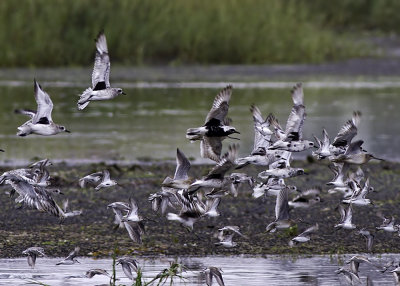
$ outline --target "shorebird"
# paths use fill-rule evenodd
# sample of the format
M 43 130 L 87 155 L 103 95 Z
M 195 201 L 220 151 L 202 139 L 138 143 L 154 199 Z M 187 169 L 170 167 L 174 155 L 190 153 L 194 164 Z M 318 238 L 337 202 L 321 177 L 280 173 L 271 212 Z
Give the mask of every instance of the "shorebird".
M 378 217 L 379 217 L 383 219 L 382 225 L 378 227 L 375 228 L 378 230 L 383 230 L 387 232 L 397 232 L 400 230 L 400 226 L 399 225 L 395 225 L 395 219 L 393 216 L 389 218 L 384 216 L 381 212 L 379 212 L 377 213 Z
M 17 129 L 19 130 L 17 133 L 18 136 L 26 136 L 30 134 L 35 134 L 44 136 L 48 136 L 55 135 L 61 132 L 65 132 L 69 133 L 70 131 L 63 126 L 55 124 L 52 119 L 53 102 L 51 100 L 49 94 L 42 90 L 42 89 L 38 82 L 34 81 L 34 87 L 35 97 L 37 104 L 37 111 L 29 110 L 15 110 L 16 113 L 27 115 L 31 118 Z
M 212 107 L 207 116 L 203 126 L 196 128 L 190 128 L 187 130 L 186 137 L 192 142 L 197 140 L 201 140 L 200 147 L 201 156 L 218 162 L 220 159 L 222 147 L 222 140 L 223 140 L 230 135 L 235 133 L 239 133 L 234 127 L 229 125 L 231 121 L 226 116 L 228 112 L 230 99 L 232 92 L 232 86 L 229 85 L 221 91 L 215 98 Z
M 335 225 L 335 228 L 351 229 L 355 229 L 356 228 L 355 224 L 352 223 L 352 204 L 349 204 L 347 211 L 346 211 L 342 205 L 340 205 L 338 206 L 338 210 L 341 216 L 340 222 L 339 223 Z
M 144 224 L 142 219 L 137 213 L 138 210 L 136 202 L 130 197 L 130 203 L 128 204 L 121 202 L 115 202 L 108 205 L 107 208 L 112 208 L 115 215 L 114 223 L 118 225 L 121 228 L 125 228 L 127 231 L 129 236 L 134 242 L 138 243 L 142 243 L 142 239 L 141 237 L 144 232 Z
M 288 192 L 288 188 L 284 188 L 282 189 L 281 189 L 276 199 L 275 210 L 275 221 L 271 223 L 266 227 L 266 231 L 269 232 L 274 232 L 278 229 L 285 229 L 291 227 L 295 222 L 289 218 Z
M 202 187 L 207 188 L 211 188 L 222 189 L 231 187 L 233 185 L 233 181 L 231 177 L 225 177 L 225 173 L 232 169 L 235 165 L 235 161 L 239 147 L 239 145 L 235 144 L 229 146 L 228 152 L 225 153 L 221 159 L 217 164 L 208 174 L 208 175 L 199 180 L 196 181 L 190 185 L 189 192 L 191 193 L 195 192 Z
M 103 170 L 103 171 L 90 174 L 84 177 L 79 180 L 79 184 L 81 188 L 84 188 L 87 183 L 94 184 L 101 182 L 95 188 L 96 191 L 102 188 L 106 188 L 111 187 L 117 185 L 117 183 L 115 180 L 111 180 L 110 178 L 110 174 L 108 170 Z
M 350 271 L 358 276 L 359 265 L 362 263 L 367 263 L 373 265 L 369 259 L 367 257 L 359 255 L 356 255 L 352 257 L 351 256 L 350 260 L 346 261 L 346 264 L 350 264 Z
M 349 270 L 342 268 L 340 268 L 334 272 L 337 274 L 343 274 L 346 280 L 349 285 L 354 285 L 354 282 L 359 283 L 361 283 L 361 281 L 357 274 L 356 274 Z
M 133 273 L 138 271 L 138 261 L 130 257 L 125 256 L 121 258 L 120 257 L 117 261 L 117 264 L 120 264 L 124 273 L 129 279 L 134 280 Z
M 219 242 L 215 243 L 215 245 L 220 245 L 229 248 L 237 246 L 237 243 L 233 241 L 233 236 L 238 235 L 246 238 L 246 236 L 241 233 L 239 227 L 237 226 L 226 226 L 224 227 L 219 229 L 218 232 L 218 236 Z
M 276 119 L 274 117 L 269 123 L 274 126 L 275 132 L 275 136 L 279 139 L 273 145 L 268 148 L 271 150 L 284 150 L 292 152 L 298 152 L 303 151 L 310 148 L 315 147 L 314 142 L 307 140 L 303 140 L 303 130 L 304 121 L 306 116 L 304 102 L 304 97 L 302 85 L 301 83 L 297 83 L 293 88 L 291 92 L 292 99 L 294 104 L 291 111 L 286 124 L 286 129 L 283 133 L 283 130 Z
M 85 275 L 87 278 L 91 278 L 96 275 L 104 275 L 110 277 L 112 276 L 105 270 L 103 269 L 91 269 L 87 271 Z
M 300 234 L 290 240 L 289 245 L 291 247 L 292 247 L 300 243 L 308 242 L 311 238 L 311 234 L 315 232 L 319 229 L 319 225 L 317 224 L 314 225 L 308 228 Z
M 162 187 L 162 190 L 156 193 L 150 195 L 148 199 L 152 204 L 152 208 L 156 213 L 160 208 L 161 210 L 161 214 L 164 215 L 166 211 L 168 206 L 172 207 L 174 208 L 177 203 L 176 195 L 175 194 L 176 190 L 171 188 Z
M 216 197 L 218 198 L 208 199 L 206 202 L 206 210 L 203 216 L 214 217 L 220 216 L 220 212 L 217 209 L 221 201 L 221 198 L 220 198 Z
M 315 136 L 314 137 L 319 147 L 318 149 L 312 152 L 312 155 L 318 159 L 319 160 L 321 160 L 328 157 L 332 155 L 331 153 L 330 146 L 330 140 L 327 132 L 324 128 L 323 131 L 323 139 L 321 140 Z
M 347 199 L 343 199 L 342 202 L 347 204 L 351 204 L 359 206 L 364 206 L 372 204 L 371 200 L 366 198 L 366 197 L 373 188 L 369 186 L 369 178 L 367 178 L 364 184 L 363 188 L 358 187 L 356 182 L 354 181 L 349 182 L 349 185 L 353 187 L 350 188 L 354 191 L 351 197 Z
M 360 231 L 359 229 L 359 234 L 363 236 L 366 240 L 367 251 L 370 252 L 372 251 L 372 248 L 374 239 L 374 235 L 369 232 L 368 230 L 362 229 Z
M 264 120 L 259 109 L 253 104 L 250 109 L 253 115 L 254 125 L 254 143 L 253 150 L 250 155 L 236 160 L 236 164 L 238 165 L 236 169 L 242 168 L 249 164 L 259 165 L 263 166 L 267 166 L 273 162 L 279 159 L 277 156 L 281 151 L 267 150 L 271 145 L 271 139 L 273 132 L 269 129 L 272 113 Z
M 63 260 L 57 263 L 56 265 L 71 265 L 79 262 L 76 258 L 77 254 L 78 255 L 80 248 L 81 247 L 75 247 L 73 251 L 69 253 L 69 255 Z
M 225 286 L 222 276 L 222 271 L 220 268 L 214 267 L 209 267 L 202 272 L 204 272 L 207 286 L 211 286 L 213 282 L 213 279 L 214 277 L 219 286 Z
M 27 260 L 30 267 L 34 268 L 35 266 L 36 259 L 38 256 L 41 257 L 45 256 L 44 249 L 41 247 L 30 247 L 23 251 L 22 254 L 28 255 Z
M 173 178 L 167 177 L 163 180 L 162 186 L 177 189 L 188 189 L 193 180 L 188 176 L 188 172 L 190 169 L 191 165 L 189 161 L 183 153 L 184 152 L 181 152 L 179 148 L 177 148 L 176 161 L 177 166 L 176 167 L 175 173 Z
M 321 202 L 321 199 L 319 195 L 321 190 L 320 187 L 316 187 L 300 192 L 299 193 L 295 198 L 288 202 L 290 208 L 307 208 L 319 202 Z
M 265 180 L 269 178 L 269 177 L 284 178 L 288 178 L 306 174 L 304 170 L 305 169 L 299 168 L 286 167 L 282 168 L 276 168 L 263 171 L 258 174 L 258 177 Z
M 99 101 L 112 99 L 116 97 L 121 94 L 125 94 L 121 88 L 112 88 L 109 81 L 110 71 L 110 61 L 106 39 L 103 30 L 98 35 L 96 39 L 96 50 L 95 61 L 93 70 L 92 75 L 92 87 L 87 88 L 80 96 L 78 103 L 78 109 L 82 110 L 92 101 Z
M 270 196 L 276 196 L 279 194 L 280 190 L 287 187 L 291 193 L 297 190 L 298 189 L 294 186 L 290 185 L 286 185 L 283 179 L 281 179 L 274 177 L 270 177 L 263 183 L 259 183 L 253 188 L 253 192 L 252 197 L 257 198 L 261 197 L 265 195 Z
M 373 154 L 367 153 L 361 147 L 364 142 L 363 140 L 358 140 L 354 142 L 353 142 L 349 145 L 344 153 L 344 154 L 339 155 L 331 160 L 331 162 L 342 163 L 344 163 L 356 165 L 362 165 L 368 162 L 373 159 L 383 161 L 383 159 L 375 157 Z

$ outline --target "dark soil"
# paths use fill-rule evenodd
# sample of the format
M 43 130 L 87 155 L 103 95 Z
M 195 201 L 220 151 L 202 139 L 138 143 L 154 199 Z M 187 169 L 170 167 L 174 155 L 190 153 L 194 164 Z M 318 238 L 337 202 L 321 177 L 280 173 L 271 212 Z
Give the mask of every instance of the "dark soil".
M 65 220 L 61 225 L 57 217 L 26 208 L 18 208 L 14 201 L 4 192 L 11 187 L 4 186 L 0 196 L 0 258 L 21 256 L 24 249 L 33 246 L 43 246 L 48 256 L 64 256 L 78 244 L 81 249 L 80 255 L 109 256 L 116 248 L 119 254 L 154 255 L 228 255 L 247 254 L 252 255 L 275 254 L 327 254 L 358 253 L 367 251 L 365 240 L 356 231 L 334 230 L 334 226 L 339 220 L 339 213 L 335 209 L 340 201 L 340 194 L 331 195 L 327 193 L 328 187 L 324 184 L 332 178 L 332 174 L 324 162 L 294 162 L 294 165 L 305 168 L 309 175 L 287 180 L 287 183 L 294 184 L 301 190 L 316 185 L 323 187 L 322 202 L 307 209 L 291 211 L 291 218 L 300 218 L 304 221 L 296 227 L 275 233 L 266 233 L 265 228 L 274 218 L 275 198 L 255 199 L 251 196 L 252 192 L 247 185 L 242 186 L 238 197 L 223 197 L 220 207 L 221 216 L 217 218 L 203 218 L 196 223 L 193 231 L 189 232 L 177 222 L 171 221 L 152 211 L 151 204 L 148 200 L 149 195 L 160 190 L 160 184 L 165 177 L 174 173 L 175 165 L 170 163 L 124 166 L 96 164 L 71 167 L 63 164 L 51 166 L 52 186 L 60 188 L 65 195 L 60 195 L 55 199 L 61 204 L 62 200 L 68 198 L 71 209 L 83 209 L 83 215 Z M 370 176 L 371 184 L 377 191 L 369 195 L 375 205 L 364 207 L 354 207 L 353 222 L 360 228 L 366 227 L 372 232 L 383 222 L 375 214 L 379 210 L 388 216 L 393 215 L 400 219 L 400 195 L 398 191 L 400 184 L 400 164 L 383 162 L 378 164 L 370 163 L 363 168 L 365 173 Z M 125 229 L 114 230 L 114 215 L 111 209 L 107 209 L 107 205 L 115 201 L 127 201 L 131 194 L 138 201 L 140 214 L 150 220 L 146 222 L 146 233 L 143 237 L 143 244 L 139 245 L 131 241 Z M 79 189 L 77 180 L 85 175 L 108 167 L 113 177 L 119 182 L 119 186 L 101 190 L 97 192 L 93 189 Z M 226 248 L 215 246 L 217 229 L 226 225 L 238 225 L 248 238 L 235 238 L 238 246 L 234 248 Z M 376 232 L 373 253 L 400 252 L 400 237 L 395 233 Z M 293 248 L 288 247 L 288 241 L 298 233 L 317 221 L 320 226 L 319 232 L 312 237 L 312 241 Z M 195 178 L 205 174 L 212 166 L 193 166 L 189 174 Z M 254 176 L 264 168 L 246 167 L 243 171 Z

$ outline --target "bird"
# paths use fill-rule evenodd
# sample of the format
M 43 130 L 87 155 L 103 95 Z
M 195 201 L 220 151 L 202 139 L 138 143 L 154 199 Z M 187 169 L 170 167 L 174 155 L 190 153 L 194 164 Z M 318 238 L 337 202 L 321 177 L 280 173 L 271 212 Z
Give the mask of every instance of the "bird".
M 361 281 L 358 275 L 354 273 L 350 270 L 348 270 L 342 267 L 335 271 L 336 274 L 343 274 L 346 280 L 349 285 L 354 285 L 354 282 L 359 283 L 357 284 L 361 283 Z
M 354 180 L 350 183 L 348 183 L 352 186 L 353 192 L 352 196 L 350 198 L 341 200 L 344 203 L 350 203 L 354 205 L 360 206 L 364 206 L 372 204 L 371 200 L 366 198 L 366 197 L 369 193 L 372 187 L 370 187 L 369 182 L 369 178 L 367 178 L 364 184 L 363 188 L 358 187 L 356 182 Z
M 152 208 L 156 213 L 160 208 L 161 210 L 161 214 L 164 215 L 168 207 L 169 206 L 174 208 L 176 204 L 178 204 L 176 196 L 176 190 L 172 188 L 162 187 L 160 192 L 155 193 L 150 195 L 148 199 L 152 204 Z
M 230 135 L 236 133 L 240 134 L 234 126 L 230 126 L 230 120 L 226 117 L 228 112 L 230 99 L 232 92 L 232 87 L 230 84 L 218 93 L 214 100 L 212 107 L 207 115 L 204 126 L 193 128 L 189 128 L 186 133 L 186 138 L 193 142 L 200 139 L 200 153 L 203 158 L 208 158 L 217 162 L 220 160 L 222 148 L 222 140 L 223 140 Z
M 321 140 L 315 136 L 314 137 L 319 147 L 318 149 L 312 152 L 312 155 L 318 159 L 319 160 L 321 160 L 328 157 L 332 155 L 330 148 L 330 140 L 327 132 L 324 128 L 322 133 L 323 135 L 323 139 Z
M 237 156 L 239 145 L 237 144 L 233 144 L 228 147 L 228 152 L 225 153 L 221 159 L 216 165 L 208 174 L 208 175 L 199 180 L 197 180 L 190 185 L 189 192 L 193 192 L 197 191 L 200 187 L 209 188 L 214 188 L 219 189 L 228 188 L 233 186 L 233 179 L 229 176 L 225 177 L 225 174 L 235 166 L 235 160 Z
M 213 282 L 213 279 L 214 277 L 219 286 L 225 286 L 222 276 L 222 271 L 220 268 L 214 267 L 209 267 L 202 272 L 204 272 L 207 286 L 211 286 Z
M 108 205 L 107 208 L 112 208 L 115 215 L 115 223 L 120 227 L 126 229 L 130 238 L 136 243 L 141 244 L 142 242 L 142 234 L 144 234 L 144 224 L 142 218 L 138 214 L 138 207 L 136 201 L 131 197 L 128 204 L 121 202 L 115 202 Z
M 369 231 L 365 229 L 361 229 L 360 231 L 359 229 L 359 234 L 363 236 L 366 240 L 367 251 L 370 252 L 372 251 L 372 248 L 374 239 L 374 235 L 369 232 Z
M 120 264 L 124 273 L 129 279 L 134 280 L 133 273 L 138 271 L 138 261 L 131 257 L 125 256 L 123 257 L 122 257 L 117 260 L 117 264 Z
M 361 116 L 361 112 L 359 111 L 354 111 L 353 114 L 352 119 L 347 121 L 341 128 L 331 144 L 331 146 L 338 148 L 336 151 L 343 154 L 346 149 L 350 144 L 353 138 L 357 135 L 358 131 L 358 126 L 360 122 Z M 337 155 L 339 154 L 335 154 L 333 155 Z
M 35 267 L 36 259 L 38 256 L 41 257 L 45 256 L 44 249 L 41 247 L 29 247 L 22 252 L 22 254 L 28 255 L 27 259 L 29 267 L 33 268 Z
M 76 258 L 80 250 L 80 247 L 76 246 L 73 251 L 71 251 L 67 257 L 63 260 L 57 263 L 56 265 L 71 265 L 79 262 Z
M 361 255 L 356 255 L 352 257 L 347 261 L 346 260 L 346 264 L 350 264 L 350 271 L 358 276 L 359 265 L 362 263 L 367 263 L 373 265 L 370 260 L 366 257 Z
M 342 205 L 340 205 L 338 206 L 338 210 L 341 216 L 340 222 L 334 226 L 336 227 L 334 228 L 341 228 L 350 230 L 356 228 L 355 224 L 352 223 L 352 204 L 349 204 L 349 205 L 346 211 Z
M 283 130 L 276 119 L 277 118 L 271 118 L 270 124 L 274 127 L 275 131 L 275 136 L 279 139 L 272 144 L 269 148 L 271 150 L 284 150 L 292 152 L 300 152 L 316 146 L 313 141 L 303 139 L 303 127 L 306 115 L 305 111 L 304 100 L 304 95 L 302 85 L 302 83 L 298 83 L 292 88 L 291 93 L 292 99 L 294 104 L 288 118 L 286 125 L 286 129 L 284 132 Z
M 258 177 L 265 180 L 269 178 L 269 177 L 284 178 L 288 178 L 302 175 L 306 174 L 304 170 L 305 169 L 300 168 L 284 167 L 282 168 L 276 168 L 263 171 L 258 174 Z
M 395 219 L 393 216 L 389 218 L 384 216 L 381 212 L 379 212 L 377 213 L 378 217 L 382 218 L 383 220 L 382 224 L 378 227 L 375 228 L 378 230 L 383 230 L 387 232 L 397 232 L 400 230 L 400 226 L 399 225 L 395 225 Z
M 308 228 L 300 234 L 293 238 L 289 241 L 289 246 L 293 247 L 294 246 L 300 243 L 308 242 L 311 238 L 311 234 L 315 232 L 319 229 L 319 226 L 317 222 L 316 224 Z
M 121 94 L 125 95 L 124 91 L 120 88 L 115 88 L 111 87 L 109 79 L 110 75 L 110 59 L 109 57 L 107 43 L 104 31 L 101 31 L 98 35 L 96 39 L 96 50 L 95 61 L 93 70 L 92 75 L 92 87 L 87 88 L 80 96 L 77 104 L 80 111 L 86 108 L 90 101 L 99 101 L 112 99 L 116 97 Z
M 87 271 L 85 275 L 87 278 L 91 278 L 95 276 L 96 275 L 104 275 L 110 277 L 112 276 L 106 271 L 107 270 L 97 268 L 95 269 L 91 269 Z
M 90 174 L 80 179 L 79 182 L 80 187 L 83 188 L 85 187 L 87 183 L 94 184 L 99 183 L 95 188 L 96 191 L 102 188 L 106 188 L 111 187 L 117 185 L 117 183 L 115 180 L 111 180 L 110 177 L 110 172 L 107 170 L 103 170 L 103 171 Z
M 275 221 L 271 223 L 266 227 L 266 231 L 269 232 L 274 232 L 278 229 L 285 229 L 291 227 L 295 222 L 289 218 L 288 192 L 289 191 L 287 187 L 280 190 L 278 195 L 276 199 L 275 210 Z
M 298 191 L 299 194 L 294 198 L 290 201 L 288 203 L 290 208 L 307 208 L 319 202 L 321 202 L 321 199 L 319 195 L 321 190 L 318 186 L 317 186 L 304 191 Z
M 27 115 L 31 118 L 18 128 L 17 135 L 22 137 L 27 136 L 31 134 L 35 134 L 44 136 L 48 136 L 55 135 L 61 132 L 65 132 L 70 133 L 70 131 L 66 129 L 66 127 L 61 125 L 55 124 L 52 119 L 53 102 L 51 100 L 49 94 L 44 91 L 36 80 L 34 78 L 34 91 L 35 99 L 37 103 L 37 111 L 17 109 L 15 112 L 21 114 Z
M 188 176 L 188 172 L 190 169 L 191 165 L 189 161 L 184 154 L 179 148 L 177 148 L 176 161 L 177 164 L 174 176 L 173 178 L 167 177 L 166 177 L 162 183 L 162 186 L 171 188 L 180 189 L 188 189 L 193 180 Z
M 396 286 L 400 286 L 400 266 L 397 267 L 390 272 L 393 273 L 394 278 L 395 280 Z
M 267 166 L 273 162 L 279 160 L 278 154 L 282 152 L 268 149 L 271 145 L 273 132 L 269 129 L 271 117 L 273 116 L 272 114 L 268 115 L 265 121 L 262 117 L 261 112 L 257 106 L 252 105 L 250 109 L 253 115 L 254 127 L 254 143 L 253 150 L 250 155 L 242 158 L 238 158 L 236 161 L 237 166 L 236 169 L 242 168 L 250 164 L 256 165 Z
M 361 145 L 365 142 L 362 140 L 358 140 L 354 142 L 353 142 L 349 145 L 344 153 L 344 154 L 339 155 L 331 160 L 331 162 L 342 163 L 344 163 L 356 165 L 362 165 L 368 162 L 373 159 L 381 161 L 385 161 L 383 159 L 376 157 L 372 154 L 364 152 L 364 151 L 361 147 Z

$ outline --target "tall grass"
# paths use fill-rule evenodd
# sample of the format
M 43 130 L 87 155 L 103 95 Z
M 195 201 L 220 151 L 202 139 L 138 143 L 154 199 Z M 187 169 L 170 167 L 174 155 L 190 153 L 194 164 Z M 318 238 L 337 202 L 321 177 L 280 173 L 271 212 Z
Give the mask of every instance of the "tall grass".
M 274 0 L 176 0 L 172 1 L 150 0 L 121 0 L 117 1 L 101 0 L 1 0 L 0 5 L 0 66 L 37 66 L 86 65 L 92 64 L 94 51 L 93 39 L 103 27 L 107 37 L 110 53 L 113 63 L 126 64 L 183 64 L 190 63 L 213 64 L 247 64 L 317 62 L 360 55 L 360 47 L 356 45 L 344 35 L 337 33 L 328 26 L 322 28 L 321 21 L 326 21 L 327 17 L 317 17 L 312 9 L 324 10 L 319 6 L 309 5 L 305 2 L 293 0 L 280 1 Z

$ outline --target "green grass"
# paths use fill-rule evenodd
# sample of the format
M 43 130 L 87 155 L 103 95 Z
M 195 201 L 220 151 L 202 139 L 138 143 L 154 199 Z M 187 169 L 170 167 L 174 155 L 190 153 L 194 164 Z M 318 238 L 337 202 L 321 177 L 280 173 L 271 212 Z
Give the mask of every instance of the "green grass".
M 343 32 L 337 33 L 329 24 L 329 12 L 337 12 L 336 5 L 328 4 L 329 11 L 324 11 L 324 6 L 301 1 L 251 0 L 209 0 L 197 1 L 183 0 L 167 1 L 121 0 L 117 1 L 101 0 L 82 0 L 78 1 L 60 0 L 1 0 L 0 5 L 0 66 L 80 66 L 91 65 L 93 61 L 94 47 L 93 40 L 99 31 L 104 28 L 107 38 L 112 62 L 123 65 L 150 64 L 248 64 L 318 62 L 341 59 L 366 54 L 366 49 L 353 41 Z

